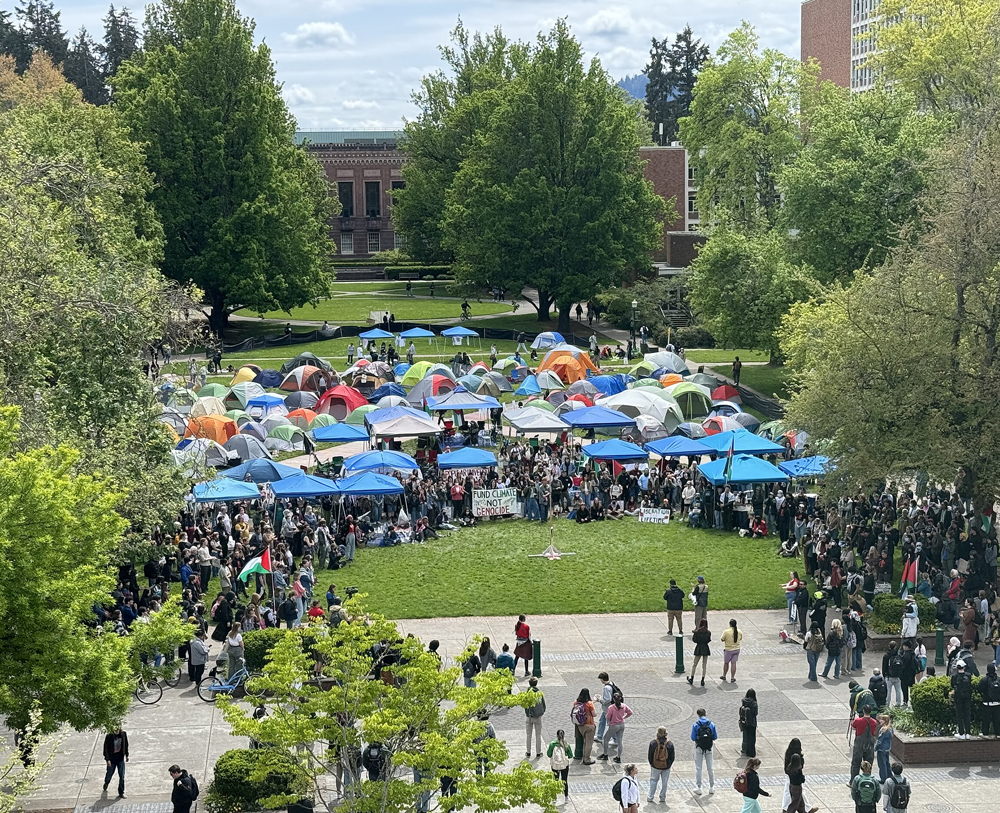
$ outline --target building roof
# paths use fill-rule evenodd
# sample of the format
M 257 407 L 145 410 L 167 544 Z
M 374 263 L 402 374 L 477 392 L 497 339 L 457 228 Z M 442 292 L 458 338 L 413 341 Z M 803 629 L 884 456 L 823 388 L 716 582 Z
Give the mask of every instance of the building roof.
M 370 146 L 377 145 L 394 146 L 404 135 L 403 130 L 343 130 L 341 131 L 296 131 L 294 137 L 295 144 L 301 144 L 307 142 L 314 145 L 349 145 Z

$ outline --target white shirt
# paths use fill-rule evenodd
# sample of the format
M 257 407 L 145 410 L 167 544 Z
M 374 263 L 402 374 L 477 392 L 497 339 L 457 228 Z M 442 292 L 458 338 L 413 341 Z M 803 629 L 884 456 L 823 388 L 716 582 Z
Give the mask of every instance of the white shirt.
M 633 804 L 638 805 L 639 801 L 639 786 L 637 780 L 633 777 L 625 775 L 621 787 L 621 805 L 626 808 Z

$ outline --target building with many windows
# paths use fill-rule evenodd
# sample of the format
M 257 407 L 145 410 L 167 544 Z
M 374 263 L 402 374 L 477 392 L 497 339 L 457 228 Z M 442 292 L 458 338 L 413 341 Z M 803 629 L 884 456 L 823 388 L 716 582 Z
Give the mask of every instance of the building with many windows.
M 872 29 L 876 17 L 879 0 L 851 0 L 852 9 L 851 18 L 851 91 L 860 92 L 870 89 L 874 83 L 873 68 L 867 64 L 875 49 L 875 44 Z
M 878 12 L 879 0 L 804 0 L 801 7 L 801 60 L 815 59 L 820 63 L 821 79 L 831 81 L 854 92 L 869 90 L 874 84 L 874 69 L 867 64 L 875 49 L 872 28 Z

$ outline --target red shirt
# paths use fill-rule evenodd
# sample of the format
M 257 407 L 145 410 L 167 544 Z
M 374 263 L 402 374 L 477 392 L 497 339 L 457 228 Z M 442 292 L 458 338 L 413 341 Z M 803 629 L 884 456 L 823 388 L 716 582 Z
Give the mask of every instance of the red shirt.
M 866 728 L 869 728 L 872 734 L 875 735 L 877 727 L 877 722 L 875 718 L 861 716 L 854 719 L 851 724 L 856 736 L 861 736 L 864 732 Z
M 325 615 L 325 613 L 321 607 L 317 606 L 309 609 L 307 615 L 312 618 L 323 618 Z

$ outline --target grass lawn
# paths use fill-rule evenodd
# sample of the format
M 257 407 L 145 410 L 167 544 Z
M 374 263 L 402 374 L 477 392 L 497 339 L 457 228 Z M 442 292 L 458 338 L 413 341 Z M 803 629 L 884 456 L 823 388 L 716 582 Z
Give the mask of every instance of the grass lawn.
M 788 382 L 790 373 L 787 367 L 757 366 L 743 366 L 741 374 L 741 384 L 756 390 L 766 396 L 782 399 L 789 397 Z M 719 366 L 718 371 L 728 375 L 731 371 L 731 366 Z
M 461 300 L 441 297 L 429 298 L 408 297 L 395 295 L 374 296 L 367 294 L 338 296 L 319 302 L 316 307 L 309 305 L 292 309 L 290 313 L 277 311 L 264 314 L 265 318 L 279 320 L 284 319 L 322 321 L 326 320 L 334 324 L 365 323 L 372 311 L 390 310 L 399 321 L 458 320 L 461 315 Z M 511 310 L 510 304 L 488 301 L 474 302 L 470 303 L 473 315 L 506 313 Z M 257 316 L 251 311 L 239 311 L 240 316 Z
M 322 358 L 330 360 L 335 369 L 342 370 L 346 368 L 346 351 L 348 344 L 352 341 L 357 345 L 359 340 L 355 338 L 334 339 L 287 346 L 278 346 L 225 354 L 223 358 L 224 365 L 232 363 L 236 366 L 243 362 L 266 363 L 266 366 L 281 366 L 272 362 L 289 360 L 301 352 L 311 352 Z M 501 358 L 514 353 L 517 345 L 516 341 L 482 339 L 482 349 L 476 339 L 469 345 L 462 344 L 462 349 L 468 352 L 473 361 L 484 360 L 488 365 L 491 344 L 496 344 Z M 458 348 L 443 340 L 433 344 L 426 339 L 415 339 L 416 355 L 418 360 L 445 361 L 453 357 Z M 476 328 L 476 322 L 471 322 L 470 327 Z
M 355 564 L 347 570 L 320 574 L 317 585 L 325 590 L 327 576 L 340 585 L 355 585 L 369 594 L 368 605 L 392 618 L 483 615 L 631 612 L 664 610 L 662 596 L 671 576 L 686 590 L 699 574 L 705 576 L 710 589 L 711 609 L 760 609 L 786 606 L 781 586 L 788 578 L 789 563 L 775 555 L 777 539 L 753 540 L 719 532 L 689 529 L 685 524 L 653 525 L 627 519 L 583 526 L 564 520 L 555 520 L 555 541 L 558 550 L 577 553 L 557 561 L 527 557 L 542 552 L 548 544 L 548 527 L 522 520 L 503 520 L 460 531 L 425 544 L 358 550 Z
M 714 348 L 716 349 L 686 350 L 685 352 L 687 361 L 708 364 L 731 364 L 734 358 L 738 355 L 743 362 L 765 362 L 769 360 L 769 354 L 765 351 L 748 350 L 742 349 L 730 350 Z

